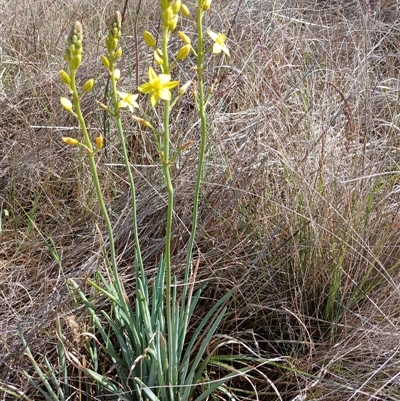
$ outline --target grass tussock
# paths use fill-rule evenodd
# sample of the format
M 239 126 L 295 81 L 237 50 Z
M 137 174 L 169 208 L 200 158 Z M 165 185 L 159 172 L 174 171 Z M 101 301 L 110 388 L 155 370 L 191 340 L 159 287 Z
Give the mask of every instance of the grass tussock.
M 211 301 L 219 299 L 226 290 L 238 286 L 219 336 L 226 339 L 220 353 L 248 354 L 247 346 L 275 363 L 258 366 L 250 381 L 238 376 L 228 383 L 237 400 L 400 400 L 399 352 L 400 192 L 399 76 L 400 72 L 398 3 L 388 0 L 357 2 L 290 0 L 280 2 L 215 0 L 207 21 L 218 31 L 229 29 L 230 64 L 214 58 L 207 66 L 207 84 L 214 89 L 208 109 L 210 140 L 206 156 L 195 257 L 198 262 L 197 282 L 213 278 L 199 304 L 198 317 L 206 315 Z M 77 129 L 75 120 L 60 111 L 59 98 L 63 93 L 57 72 L 62 68 L 63 43 L 72 21 L 82 20 L 87 32 L 82 82 L 93 76 L 97 77 L 96 93 L 85 98 L 82 105 L 93 135 L 100 133 L 106 137 L 106 151 L 97 165 L 115 230 L 117 257 L 128 295 L 134 291 L 133 248 L 130 215 L 130 196 L 113 128 L 104 123 L 104 115 L 93 99 L 103 100 L 108 78 L 98 63 L 107 19 L 118 5 L 100 0 L 64 2 L 26 0 L 6 3 L 0 14 L 2 30 L 0 65 L 0 385 L 25 399 L 41 399 L 21 372 L 33 373 L 18 336 L 17 324 L 23 330 L 32 353 L 43 367 L 46 359 L 57 369 L 57 318 L 70 344 L 82 356 L 88 351 L 78 342 L 77 333 L 90 331 L 88 316 L 66 283 L 71 278 L 90 294 L 84 280 L 103 270 L 102 245 L 107 239 L 104 227 L 93 224 L 93 214 L 100 214 L 85 161 L 61 142 L 61 137 Z M 154 272 L 164 246 L 166 198 L 152 138 L 127 119 L 124 124 L 137 186 L 138 225 L 146 271 Z M 176 195 L 172 255 L 174 273 L 182 273 L 191 220 L 199 125 L 190 95 L 171 121 L 172 143 L 196 142 L 180 156 L 172 173 Z M 147 78 L 148 53 L 140 36 L 136 47 L 134 28 L 136 5 L 129 1 L 124 22 L 124 52 L 120 68 L 128 71 L 121 84 L 130 89 Z M 150 1 L 144 1 L 136 25 L 139 33 L 157 18 Z M 184 63 L 178 72 L 188 79 L 194 78 Z M 84 387 L 77 390 L 96 397 L 96 388 Z M 75 370 L 75 386 L 85 383 L 85 378 Z M 216 380 L 224 366 L 218 365 L 209 375 Z M 90 300 L 100 307 L 105 300 L 97 296 Z

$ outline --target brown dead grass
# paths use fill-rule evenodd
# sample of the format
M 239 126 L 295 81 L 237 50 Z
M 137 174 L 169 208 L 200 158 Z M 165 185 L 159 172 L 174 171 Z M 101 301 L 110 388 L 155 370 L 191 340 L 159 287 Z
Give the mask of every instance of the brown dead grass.
M 208 66 L 208 83 L 216 84 L 209 109 L 209 144 L 202 195 L 200 223 L 196 257 L 202 256 L 200 280 L 214 276 L 207 295 L 217 297 L 228 287 L 241 283 L 223 333 L 243 340 L 267 357 L 287 357 L 288 365 L 265 368 L 256 385 L 261 400 L 279 400 L 269 382 L 274 382 L 282 400 L 400 400 L 399 353 L 399 205 L 400 138 L 398 129 L 400 56 L 397 2 L 381 0 L 364 3 L 333 1 L 238 2 L 226 0 L 212 4 L 214 8 L 205 22 L 216 31 L 230 29 L 229 44 L 232 55 L 229 65 L 216 58 Z M 113 1 L 64 2 L 27 0 L 16 2 L 6 1 L 1 15 L 0 92 L 0 206 L 2 213 L 0 260 L 0 385 L 13 386 L 28 396 L 34 394 L 20 372 L 30 369 L 15 328 L 20 324 L 35 355 L 56 361 L 54 324 L 56 316 L 76 315 L 84 325 L 84 316 L 67 291 L 66 278 L 72 278 L 84 287 L 84 279 L 102 267 L 102 228 L 94 225 L 91 216 L 98 213 L 85 162 L 77 150 L 64 147 L 59 138 L 67 132 L 76 134 L 76 123 L 60 110 L 58 99 L 64 92 L 58 78 L 66 34 L 72 21 L 82 20 L 87 33 L 82 81 L 94 75 L 97 82 L 96 98 L 102 99 L 106 78 L 98 63 L 107 17 L 117 8 Z M 157 164 L 157 156 L 148 134 L 127 121 L 126 125 L 137 182 L 140 231 L 146 266 L 151 273 L 162 251 L 164 230 L 165 193 Z M 128 193 L 113 129 L 107 133 L 107 151 L 98 162 L 108 203 L 113 213 L 121 272 L 129 294 L 133 284 L 133 242 L 130 230 Z M 174 244 L 174 265 L 178 274 L 181 270 L 188 233 L 197 149 L 195 145 L 184 153 L 174 173 L 177 198 Z M 189 96 L 177 111 L 172 128 L 174 143 L 198 139 L 197 118 Z M 123 65 L 131 71 L 121 84 L 129 88 L 134 87 L 133 3 L 127 13 Z M 85 106 L 93 134 L 103 131 L 102 114 L 88 96 Z M 154 8 L 146 1 L 139 19 L 139 32 L 154 21 Z M 141 80 L 146 74 L 147 51 L 141 43 L 139 69 Z M 183 81 L 192 74 L 182 65 Z M 239 381 L 232 386 L 249 388 Z

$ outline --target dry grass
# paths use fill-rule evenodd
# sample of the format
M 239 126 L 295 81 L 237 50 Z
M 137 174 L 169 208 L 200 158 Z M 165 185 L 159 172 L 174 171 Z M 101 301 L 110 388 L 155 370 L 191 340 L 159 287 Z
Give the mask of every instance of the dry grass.
M 399 110 L 400 37 L 397 1 L 376 0 L 371 2 L 294 0 L 280 2 L 215 0 L 213 11 L 206 21 L 216 31 L 230 29 L 229 44 L 232 56 L 228 66 L 215 59 L 208 67 L 208 82 L 216 84 L 209 109 L 209 145 L 202 198 L 197 257 L 202 256 L 200 280 L 212 276 L 208 297 L 217 297 L 225 288 L 241 283 L 223 333 L 246 341 L 267 357 L 287 357 L 287 365 L 271 366 L 261 372 L 256 384 L 261 401 L 280 399 L 270 385 L 272 381 L 283 400 L 400 400 L 399 349 L 400 325 L 399 300 L 400 239 L 399 192 L 400 157 Z M 0 282 L 0 385 L 12 386 L 36 399 L 20 372 L 30 369 L 16 332 L 19 323 L 39 361 L 45 356 L 55 361 L 55 317 L 76 314 L 84 326 L 84 316 L 65 286 L 68 277 L 84 285 L 84 279 L 101 267 L 101 227 L 93 227 L 90 213 L 98 211 L 86 166 L 75 150 L 64 147 L 59 138 L 76 123 L 59 110 L 58 100 L 62 90 L 57 74 L 62 65 L 64 38 L 72 21 L 81 19 L 88 35 L 82 81 L 94 75 L 98 83 L 96 97 L 102 98 L 106 78 L 97 62 L 108 16 L 117 5 L 100 0 L 62 2 L 47 0 L 3 1 L 1 16 L 0 91 L 0 202 L 1 213 Z M 165 197 L 152 140 L 128 121 L 125 125 L 136 169 L 140 229 L 146 264 L 151 272 L 163 249 Z M 118 150 L 114 147 L 111 129 L 106 153 L 98 164 L 115 224 L 121 272 L 128 289 L 132 289 L 133 240 L 129 228 L 129 199 Z M 188 233 L 197 149 L 195 145 L 182 156 L 175 173 L 177 201 L 174 247 L 174 264 L 177 272 L 181 270 Z M 198 138 L 197 118 L 189 96 L 177 113 L 172 130 L 176 143 Z M 125 56 L 123 63 L 130 71 L 122 85 L 132 89 L 135 79 L 133 32 L 134 7 L 132 3 L 126 17 Z M 103 131 L 102 114 L 89 97 L 85 106 L 93 132 Z M 139 20 L 139 32 L 154 19 L 149 2 L 145 2 Z M 140 45 L 140 77 L 145 76 L 148 51 Z M 251 391 L 249 386 L 237 380 L 231 386 Z M 255 399 L 254 395 L 237 392 L 239 398 Z M 191 77 L 183 67 L 184 76 Z

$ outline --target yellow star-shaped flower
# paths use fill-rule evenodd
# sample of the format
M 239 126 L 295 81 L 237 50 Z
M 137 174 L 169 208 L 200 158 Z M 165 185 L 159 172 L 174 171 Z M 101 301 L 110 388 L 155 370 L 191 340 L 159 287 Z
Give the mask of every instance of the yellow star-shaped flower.
M 207 32 L 208 34 L 215 43 L 213 45 L 213 53 L 217 53 L 217 54 L 221 53 L 221 51 L 225 53 L 229 58 L 230 56 L 229 50 L 225 43 L 226 39 L 227 39 L 225 34 L 221 33 L 217 34 L 215 32 L 208 30 Z
M 118 95 L 121 99 L 118 104 L 118 108 L 123 108 L 128 107 L 133 114 L 134 108 L 139 108 L 139 106 L 136 100 L 138 98 L 138 94 L 132 94 L 124 92 L 117 91 Z
M 150 67 L 148 73 L 149 78 L 149 82 L 141 85 L 138 88 L 139 91 L 145 93 L 152 93 L 150 100 L 153 107 L 157 104 L 159 99 L 170 101 L 171 99 L 171 94 L 170 90 L 178 85 L 180 81 L 171 81 L 171 76 L 167 74 L 163 74 L 157 75 L 154 71 L 152 67 Z

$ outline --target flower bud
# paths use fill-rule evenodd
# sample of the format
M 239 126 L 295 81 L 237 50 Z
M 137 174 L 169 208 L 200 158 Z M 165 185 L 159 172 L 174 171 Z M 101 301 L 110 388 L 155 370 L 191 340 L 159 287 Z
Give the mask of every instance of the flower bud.
M 187 35 L 182 31 L 178 31 L 178 34 L 181 40 L 186 44 L 190 44 L 191 42 L 191 40 L 189 36 Z
M 179 88 L 178 93 L 179 91 L 179 95 L 183 95 L 187 90 L 192 83 L 192 81 L 191 80 L 187 82 Z
M 60 102 L 63 108 L 67 111 L 72 111 L 73 106 L 70 100 L 64 97 L 61 97 L 60 100 Z
M 68 86 L 70 85 L 71 80 L 68 74 L 63 70 L 59 71 L 60 77 L 63 83 Z
M 159 65 L 163 65 L 163 63 L 162 52 L 158 49 L 157 48 L 154 52 L 154 58 L 155 62 Z
M 143 37 L 145 42 L 149 47 L 154 48 L 156 47 L 156 41 L 154 37 L 150 32 L 145 30 L 143 33 Z
M 182 3 L 181 6 L 180 10 L 182 14 L 186 17 L 188 17 L 190 14 L 190 12 L 188 8 L 185 4 Z
M 118 10 L 114 15 L 113 19 L 112 19 L 110 32 L 109 36 L 111 36 L 117 39 L 119 39 L 121 35 L 122 16 L 120 12 Z
M 174 16 L 170 21 L 168 25 L 169 30 L 172 31 L 176 28 L 178 21 L 178 15 L 174 15 Z
M 174 14 L 176 14 L 180 11 L 181 5 L 182 4 L 181 0 L 175 0 L 175 1 L 172 6 L 172 12 L 173 10 Z
M 117 82 L 120 78 L 120 71 L 119 69 L 115 69 L 113 73 L 113 74 L 112 78 L 116 80 Z
M 167 7 L 162 13 L 162 18 L 163 26 L 165 27 L 169 27 L 170 21 L 174 18 L 174 14 L 172 10 L 172 7 Z
M 78 21 L 76 22 L 75 22 L 71 30 L 67 40 L 68 44 L 68 47 L 71 47 L 71 50 L 75 51 L 75 49 L 70 45 L 79 45 L 76 47 L 80 48 L 83 38 L 83 31 L 81 23 Z
M 163 10 L 164 10 L 169 7 L 170 3 L 170 0 L 161 0 L 161 6 Z
M 179 61 L 181 61 L 187 58 L 190 53 L 191 48 L 190 44 L 186 44 L 179 50 L 176 56 L 176 59 Z
M 108 59 L 105 55 L 102 55 L 101 58 L 103 64 L 108 70 L 110 66 L 110 63 Z
M 104 140 L 103 136 L 97 136 L 99 137 L 95 137 L 96 149 L 100 149 L 102 148 L 104 144 Z
M 206 11 L 210 9 L 211 3 L 212 0 L 203 0 L 202 7 L 204 11 Z
M 82 87 L 82 93 L 85 93 L 91 91 L 92 87 L 93 89 L 94 83 L 94 79 L 89 79 Z
M 108 36 L 106 39 L 106 47 L 109 52 L 110 53 L 116 49 L 118 45 L 118 40 L 117 38 Z
M 77 70 L 79 67 L 81 63 L 82 56 L 80 54 L 76 54 L 78 55 L 73 56 L 71 60 L 70 61 L 70 70 Z
M 114 56 L 116 59 L 121 57 L 122 55 L 122 49 L 120 46 L 115 52 Z
M 70 62 L 71 59 L 71 55 L 69 49 L 67 48 L 64 53 L 64 57 L 65 61 Z
M 79 141 L 76 139 L 69 137 L 62 137 L 62 141 L 67 144 L 69 145 L 73 145 L 74 146 L 79 145 Z

